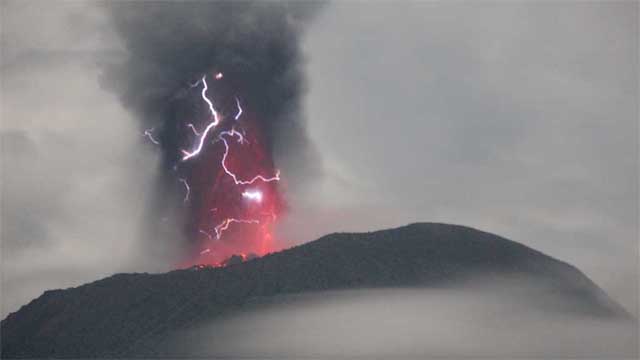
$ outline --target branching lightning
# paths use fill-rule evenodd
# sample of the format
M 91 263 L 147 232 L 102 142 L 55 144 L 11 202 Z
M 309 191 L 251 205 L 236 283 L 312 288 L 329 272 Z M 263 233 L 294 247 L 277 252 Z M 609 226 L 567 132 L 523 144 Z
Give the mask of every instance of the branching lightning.
M 235 139 L 240 146 L 245 146 L 249 144 L 243 129 L 232 128 L 227 130 L 218 129 L 226 117 L 214 104 L 213 100 L 208 96 L 209 85 L 207 81 L 207 75 L 203 75 L 196 83 L 188 84 L 190 88 L 195 88 L 202 84 L 202 89 L 198 92 L 208 111 L 207 125 L 203 128 L 197 123 L 186 123 L 185 125 L 196 137 L 190 151 L 181 148 L 182 155 L 181 162 L 193 160 L 205 150 L 205 144 L 214 144 L 220 142 L 223 148 L 219 164 L 220 175 L 232 179 L 233 183 L 227 182 L 225 186 L 238 186 L 238 193 L 243 199 L 257 205 L 249 207 L 226 207 L 224 203 L 205 204 L 205 208 L 208 214 L 205 218 L 217 219 L 210 225 L 206 220 L 198 225 L 197 231 L 208 239 L 209 243 L 201 248 L 200 255 L 209 253 L 221 256 L 217 251 L 212 250 L 216 246 L 210 243 L 220 239 L 224 232 L 228 230 L 232 224 L 248 224 L 259 225 L 259 235 L 263 240 L 258 241 L 268 241 L 272 238 L 269 232 L 269 225 L 276 219 L 273 206 L 267 199 L 274 199 L 271 195 L 265 198 L 264 189 L 248 189 L 243 187 L 260 182 L 268 183 L 280 181 L 280 171 L 275 169 L 275 174 L 271 176 L 258 174 L 248 179 L 241 179 L 227 164 L 231 151 L 230 140 Z M 199 186 L 191 187 L 189 183 L 191 179 L 187 176 L 177 178 L 185 187 L 184 203 L 198 204 L 190 199 L 193 194 L 197 196 L 201 193 Z M 235 109 L 234 114 L 230 114 L 237 123 L 243 115 L 244 110 L 239 97 L 235 96 Z M 248 167 L 255 166 L 251 160 L 240 155 L 234 158 L 233 165 L 245 163 L 237 163 L 237 159 L 249 160 Z M 153 137 L 152 128 L 145 131 L 145 135 L 154 143 L 160 143 Z M 254 251 L 263 253 L 269 249 L 259 245 L 259 247 L 252 247 Z M 212 76 L 216 81 L 223 78 L 223 73 L 217 73 Z M 212 205 L 223 206 L 220 212 L 217 207 L 206 208 Z M 236 213 L 235 209 L 243 209 L 241 213 Z M 230 250 L 223 250 L 223 255 Z M 236 126 L 244 126 L 243 122 Z
M 209 123 L 203 132 L 199 139 L 198 145 L 194 151 L 190 152 L 183 150 L 182 151 L 184 155 L 182 160 L 185 161 L 199 154 L 203 146 L 207 136 L 210 131 L 218 125 L 220 121 L 218 112 L 215 109 L 211 100 L 207 98 L 206 93 L 208 89 L 208 85 L 206 81 L 206 75 L 202 77 L 201 81 L 203 84 L 203 88 L 201 94 L 202 99 L 207 103 L 210 112 L 213 118 L 213 121 Z
M 257 175 L 251 179 L 247 181 L 239 180 L 236 174 L 229 170 L 226 164 L 226 159 L 228 155 L 229 151 L 229 146 L 226 140 L 222 135 L 238 136 L 240 143 L 245 139 L 242 134 L 234 129 L 230 131 L 220 132 L 219 139 L 223 142 L 225 149 L 222 159 L 221 164 L 226 174 L 230 176 L 234 181 L 235 185 L 250 185 L 259 180 L 266 182 L 280 181 L 280 173 L 278 169 L 274 176 L 268 178 L 262 175 Z
M 248 219 L 250 220 L 243 219 L 227 218 L 221 223 L 214 228 L 214 229 L 216 233 L 216 239 L 220 239 L 221 236 L 223 231 L 227 230 L 232 223 L 258 224 L 260 223 L 259 220 L 253 219 Z

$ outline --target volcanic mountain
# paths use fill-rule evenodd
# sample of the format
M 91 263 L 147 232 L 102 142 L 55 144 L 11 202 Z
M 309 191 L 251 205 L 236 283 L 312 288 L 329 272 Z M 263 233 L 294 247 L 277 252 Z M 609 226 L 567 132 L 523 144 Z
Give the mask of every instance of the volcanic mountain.
M 481 277 L 483 283 L 500 282 L 506 279 L 517 279 L 521 283 L 535 283 L 545 291 L 538 302 L 535 294 L 531 296 L 531 304 L 550 312 L 573 313 L 594 318 L 625 318 L 627 313 L 581 272 L 574 267 L 520 244 L 495 235 L 461 226 L 433 223 L 418 223 L 398 228 L 367 233 L 338 233 L 327 235 L 315 241 L 273 254 L 220 268 L 197 267 L 160 274 L 119 274 L 74 288 L 47 291 L 1 322 L 2 358 L 77 357 L 166 357 L 158 347 L 171 332 L 192 327 L 231 312 L 237 312 L 256 299 L 272 299 L 282 295 L 300 293 L 321 295 L 329 290 L 388 288 L 439 288 L 451 286 L 467 287 Z

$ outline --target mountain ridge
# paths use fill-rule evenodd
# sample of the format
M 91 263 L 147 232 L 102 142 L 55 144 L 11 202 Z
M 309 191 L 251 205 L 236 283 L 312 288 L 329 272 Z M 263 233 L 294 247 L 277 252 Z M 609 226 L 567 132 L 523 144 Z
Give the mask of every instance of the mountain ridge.
M 402 227 L 363 233 L 335 233 L 326 235 L 314 241 L 241 263 L 221 268 L 184 269 L 159 274 L 136 273 L 118 274 L 73 288 L 47 291 L 1 321 L 3 357 L 111 357 L 153 354 L 153 343 L 172 330 L 187 327 L 203 319 L 213 318 L 258 297 L 330 290 L 391 287 L 428 287 L 461 283 L 478 276 L 497 281 L 503 276 L 518 276 L 533 282 L 540 282 L 555 295 L 549 309 L 573 312 L 589 316 L 626 317 L 627 313 L 577 268 L 521 244 L 493 234 L 463 226 L 438 223 L 414 223 Z

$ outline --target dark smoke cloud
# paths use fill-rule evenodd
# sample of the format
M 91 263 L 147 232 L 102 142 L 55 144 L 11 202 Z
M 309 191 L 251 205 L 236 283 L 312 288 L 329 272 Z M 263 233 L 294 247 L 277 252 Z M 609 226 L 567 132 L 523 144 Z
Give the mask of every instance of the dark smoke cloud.
M 312 153 L 299 109 L 299 104 L 304 88 L 299 40 L 305 25 L 320 8 L 320 3 L 252 2 L 213 2 L 191 3 L 187 6 L 181 3 L 117 2 L 108 5 L 117 31 L 123 40 L 130 57 L 125 63 L 108 69 L 104 79 L 107 86 L 117 92 L 122 102 L 137 115 L 145 127 L 163 125 L 174 120 L 174 100 L 187 85 L 205 73 L 219 70 L 243 83 L 243 96 L 260 115 L 268 145 L 276 156 L 285 157 L 298 165 L 314 163 L 305 161 Z M 161 136 L 167 163 L 174 161 L 178 155 L 175 135 L 168 126 Z
M 141 129 L 154 127 L 158 133 L 162 154 L 162 163 L 151 215 L 155 219 L 180 216 L 171 207 L 180 200 L 182 188 L 176 185 L 175 175 L 172 171 L 180 155 L 180 146 L 184 145 L 184 131 L 179 131 L 176 125 L 184 119 L 185 95 L 188 87 L 203 75 L 220 71 L 240 86 L 243 103 L 250 104 L 252 111 L 259 115 L 257 119 L 266 143 L 266 149 L 286 175 L 288 187 L 292 190 L 300 187 L 308 176 L 319 174 L 318 159 L 306 135 L 305 123 L 300 111 L 300 101 L 305 89 L 299 41 L 305 26 L 322 5 L 317 3 L 259 2 L 191 2 L 187 5 L 175 2 L 115 2 L 106 4 L 116 30 L 129 56 L 125 62 L 108 67 L 103 76 L 103 85 L 117 94 L 121 101 L 141 122 Z M 164 234 L 169 237 L 180 236 L 175 234 Z M 159 234 L 150 234 L 155 239 Z

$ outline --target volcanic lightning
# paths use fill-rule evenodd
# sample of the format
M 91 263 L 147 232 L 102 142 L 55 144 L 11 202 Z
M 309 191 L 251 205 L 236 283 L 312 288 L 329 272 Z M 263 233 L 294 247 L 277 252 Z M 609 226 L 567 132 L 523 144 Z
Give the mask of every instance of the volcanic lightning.
M 317 155 L 306 133 L 305 118 L 301 112 L 301 101 L 304 90 L 304 66 L 300 43 L 305 26 L 317 12 L 316 5 L 292 4 L 288 2 L 271 2 L 257 6 L 252 2 L 210 1 L 191 8 L 176 2 L 162 2 L 153 7 L 153 21 L 149 21 L 149 8 L 142 3 L 109 2 L 110 13 L 128 56 L 117 66 L 106 66 L 104 74 L 105 84 L 139 122 L 142 141 L 154 143 L 158 152 L 157 173 L 145 227 L 145 238 L 154 243 L 177 241 L 181 243 L 177 266 L 209 265 L 222 266 L 229 257 L 240 254 L 261 256 L 277 250 L 278 240 L 271 234 L 276 223 L 287 210 L 285 189 L 300 186 L 317 172 Z M 158 31 L 158 24 L 171 31 Z M 162 218 L 176 218 L 170 224 Z M 246 19 L 252 19 L 251 26 L 246 27 Z M 283 181 L 285 172 L 290 183 Z
M 186 126 L 192 130 L 194 134 L 194 135 L 199 136 L 200 136 L 200 134 L 197 130 L 193 124 L 189 123 Z
M 222 132 L 218 138 L 223 142 L 225 149 L 222 158 L 221 164 L 226 174 L 232 178 L 236 185 L 250 185 L 259 180 L 266 182 L 280 181 L 280 173 L 278 169 L 273 177 L 266 177 L 262 175 L 257 175 L 249 180 L 239 180 L 236 174 L 229 170 L 226 164 L 226 160 L 229 152 L 229 146 L 226 140 L 222 135 L 238 136 L 240 144 L 245 140 L 241 133 L 233 129 L 229 132 Z
M 187 202 L 189 199 L 190 191 L 190 187 L 186 179 L 181 178 L 177 179 L 184 184 L 186 191 L 185 196 L 183 202 Z
M 243 111 L 241 106 L 240 103 L 239 99 L 237 97 L 235 98 L 238 111 L 234 118 L 237 121 L 240 117 L 241 116 Z
M 180 149 L 182 156 L 178 165 L 178 174 L 185 174 L 178 178 L 185 188 L 183 202 L 189 206 L 205 207 L 197 223 L 197 233 L 204 235 L 206 246 L 200 246 L 199 256 L 207 255 L 207 258 L 198 258 L 197 263 L 215 261 L 214 265 L 224 263 L 222 256 L 229 256 L 228 247 L 236 248 L 238 252 L 246 253 L 253 252 L 262 254 L 271 247 L 267 244 L 271 241 L 270 224 L 275 221 L 280 201 L 276 186 L 268 184 L 280 181 L 280 171 L 274 168 L 270 162 L 260 165 L 263 158 L 258 129 L 251 126 L 251 113 L 247 119 L 239 96 L 227 97 L 218 94 L 220 89 L 210 89 L 206 73 L 195 84 L 188 84 L 190 90 L 201 86 L 199 96 L 206 109 L 206 126 L 196 119 L 183 125 L 187 129 L 196 137 L 192 144 L 185 146 L 193 150 Z M 230 229 L 233 224 L 254 226 L 253 235 L 262 238 L 259 243 L 248 248 L 227 243 L 218 245 L 226 231 L 248 235 L 247 231 L 236 228 Z M 224 85 L 223 74 L 217 73 L 211 77 Z M 155 142 L 152 133 L 153 129 L 149 129 L 144 134 Z M 256 205 L 249 206 L 241 204 L 240 198 Z M 225 253 L 217 257 L 216 248 L 222 248 Z M 246 188 L 259 182 L 264 184 L 259 187 Z M 213 91 L 218 100 L 216 104 L 210 95 Z M 196 170 L 203 175 L 197 175 L 187 168 Z M 226 118 L 232 118 L 233 125 L 227 123 Z M 204 175 L 208 172 L 216 175 Z M 273 175 L 266 175 L 267 171 Z
M 153 133 L 154 129 L 153 127 L 145 130 L 144 131 L 144 136 L 145 136 L 150 139 L 151 142 L 157 145 L 158 145 L 161 143 L 153 137 Z
M 182 160 L 185 161 L 199 154 L 203 146 L 207 136 L 210 131 L 218 125 L 220 121 L 218 112 L 216 111 L 212 102 L 206 95 L 208 89 L 206 75 L 202 77 L 201 81 L 203 84 L 203 88 L 201 94 L 203 100 L 207 103 L 208 107 L 213 119 L 207 126 L 200 137 L 198 145 L 194 151 L 190 152 L 183 150 L 182 151 L 184 155 Z
M 207 232 L 203 230 L 199 230 L 199 234 L 200 233 L 208 237 L 209 240 L 213 240 L 212 235 Z M 206 249 L 209 250 L 210 252 L 210 249 Z
M 229 218 L 227 219 L 226 219 L 220 224 L 214 228 L 214 229 L 216 233 L 216 239 L 220 239 L 221 236 L 223 231 L 227 230 L 232 223 L 256 224 L 259 224 L 259 221 L 254 219 L 248 219 L 250 220 L 242 219 Z

